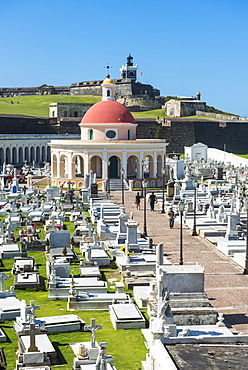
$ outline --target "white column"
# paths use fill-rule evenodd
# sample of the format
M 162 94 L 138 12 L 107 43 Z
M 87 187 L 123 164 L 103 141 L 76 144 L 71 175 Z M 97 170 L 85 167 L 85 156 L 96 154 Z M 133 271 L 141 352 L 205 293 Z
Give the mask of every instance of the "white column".
M 153 154 L 153 160 L 154 164 L 153 169 L 154 169 L 153 173 L 153 177 L 156 178 L 157 176 L 157 151 L 154 151 Z
M 89 174 L 89 153 L 87 152 L 86 154 L 85 152 L 83 156 L 84 160 L 84 175 L 87 174 Z
M 127 162 L 126 151 L 123 151 L 122 154 L 122 167 L 123 167 L 125 172 L 124 173 L 124 178 L 127 177 Z
M 108 163 L 107 165 L 108 160 L 107 155 L 107 151 L 103 151 L 102 169 L 102 179 L 107 179 L 108 175 Z
M 72 159 L 72 152 L 68 152 L 67 163 L 68 168 L 67 166 L 68 178 L 71 179 L 72 177 L 72 164 L 73 166 Z
M 144 152 L 140 152 L 139 161 L 139 176 L 141 179 L 142 175 L 142 160 L 144 160 Z

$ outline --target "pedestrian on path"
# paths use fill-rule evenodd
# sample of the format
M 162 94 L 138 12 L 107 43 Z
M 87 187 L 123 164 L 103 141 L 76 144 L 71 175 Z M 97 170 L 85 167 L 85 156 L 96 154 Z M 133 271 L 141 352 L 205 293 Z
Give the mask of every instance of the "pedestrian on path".
M 140 207 L 141 197 L 138 191 L 135 198 L 136 209 L 139 210 L 140 210 Z
M 154 193 L 153 191 L 151 195 L 150 194 L 148 201 L 149 199 L 150 205 L 150 211 L 154 211 L 154 207 L 155 203 L 157 200 L 157 198 L 155 194 Z
M 168 214 L 169 222 L 169 227 L 172 228 L 173 228 L 174 224 L 175 214 L 172 208 L 169 208 Z

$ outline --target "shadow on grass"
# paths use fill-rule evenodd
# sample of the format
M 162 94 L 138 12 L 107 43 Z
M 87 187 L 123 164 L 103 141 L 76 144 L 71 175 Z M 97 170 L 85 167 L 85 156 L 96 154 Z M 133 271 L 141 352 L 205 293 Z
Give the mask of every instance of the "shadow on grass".
M 6 333 L 6 330 L 4 330 L 4 328 L 7 329 L 13 329 L 13 327 L 8 325 L 1 325 L 1 329 L 3 329 L 4 331 L 5 337 L 6 335 L 6 339 L 5 343 L 12 343 L 11 339 L 9 337 Z
M 42 276 L 40 276 L 40 290 L 45 291 L 47 291 L 46 284 L 46 282 L 47 278 Z
M 66 344 L 61 344 L 58 342 L 52 342 L 52 344 L 57 354 L 57 365 L 59 365 L 68 364 L 68 363 L 60 350 L 60 348 L 58 347 L 65 346 L 69 346 Z

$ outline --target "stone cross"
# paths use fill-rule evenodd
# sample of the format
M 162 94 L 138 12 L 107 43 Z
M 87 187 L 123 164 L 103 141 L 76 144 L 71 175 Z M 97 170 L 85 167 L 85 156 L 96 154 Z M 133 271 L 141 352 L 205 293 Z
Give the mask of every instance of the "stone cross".
M 1 287 L 1 291 L 5 291 L 5 280 L 9 278 L 9 275 L 5 275 L 4 272 L 1 272 L 0 275 Z
M 53 218 L 51 224 L 52 225 L 51 230 L 54 230 L 52 231 L 56 230 L 55 227 L 55 221 Z
M 91 325 L 89 325 L 85 326 L 85 329 L 91 331 L 91 347 L 94 348 L 96 347 L 95 343 L 96 337 L 96 333 L 95 335 L 96 330 L 102 329 L 102 325 L 96 325 L 95 322 L 95 318 L 92 318 L 91 321 Z
M 35 327 L 35 323 L 33 322 L 31 323 L 30 324 L 29 334 L 30 336 L 30 345 L 27 351 L 30 352 L 39 352 L 39 350 L 37 346 L 36 347 L 35 338 L 36 331 Z

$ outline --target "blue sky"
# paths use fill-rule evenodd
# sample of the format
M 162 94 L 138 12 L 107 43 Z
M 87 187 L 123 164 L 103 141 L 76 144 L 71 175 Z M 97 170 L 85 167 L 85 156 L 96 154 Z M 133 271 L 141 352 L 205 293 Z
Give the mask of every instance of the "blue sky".
M 80 0 L 13 0 L 1 2 L 0 15 L 1 35 L 0 52 L 0 86 L 37 86 L 45 83 L 53 85 L 69 85 L 74 82 L 104 78 L 106 72 L 104 68 L 109 62 L 111 77 L 118 78 L 120 65 L 125 64 L 127 55 L 131 53 L 139 67 L 139 72 L 143 72 L 143 82 L 151 84 L 161 90 L 161 95 L 194 96 L 197 91 L 201 92 L 203 100 L 219 109 L 244 116 L 248 116 L 248 70 L 247 66 L 248 54 L 247 42 L 248 38 L 248 0 L 155 0 L 151 1 L 129 0 L 122 2 L 114 0 L 105 1 L 95 0 L 90 1 Z

